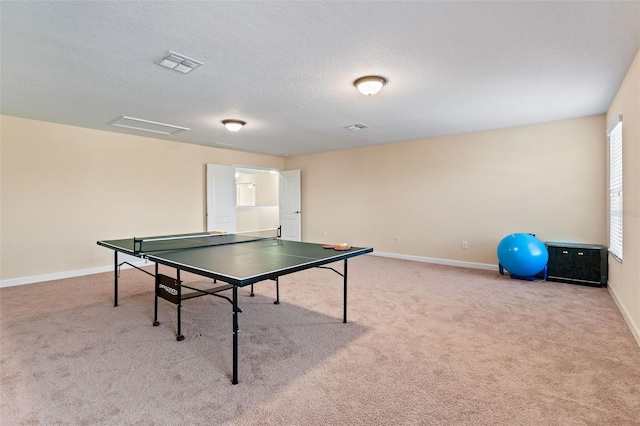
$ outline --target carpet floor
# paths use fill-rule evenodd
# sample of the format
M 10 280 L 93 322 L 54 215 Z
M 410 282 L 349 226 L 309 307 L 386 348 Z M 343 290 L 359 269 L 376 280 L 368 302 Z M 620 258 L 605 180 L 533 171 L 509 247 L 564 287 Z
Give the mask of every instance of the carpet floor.
M 239 384 L 232 386 L 232 315 L 230 302 L 216 297 L 205 297 L 184 301 L 182 312 L 183 341 L 176 341 L 176 308 L 164 300 L 159 302 L 159 327 L 153 327 L 153 278 L 133 269 L 123 270 L 120 278 L 119 307 L 113 307 L 113 275 L 108 273 L 0 289 L 0 424 L 5 425 L 406 425 L 640 425 L 640 351 L 607 289 L 556 283 L 513 280 L 492 272 L 389 259 L 367 255 L 349 260 L 348 324 L 342 324 L 342 278 L 330 271 L 316 268 L 280 278 L 280 305 L 274 305 L 275 285 L 271 280 L 255 285 L 256 297 L 250 297 L 248 288 L 239 289 Z M 182 278 L 194 285 L 208 286 L 204 279 L 188 274 Z

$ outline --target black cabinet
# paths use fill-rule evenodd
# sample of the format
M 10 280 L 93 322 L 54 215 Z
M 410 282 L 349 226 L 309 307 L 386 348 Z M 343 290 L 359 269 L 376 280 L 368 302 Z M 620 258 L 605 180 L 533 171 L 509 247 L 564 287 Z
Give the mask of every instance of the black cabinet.
M 601 245 L 552 242 L 546 243 L 549 255 L 547 274 L 547 280 L 552 281 L 595 286 L 606 286 L 608 278 L 608 265 L 607 248 Z

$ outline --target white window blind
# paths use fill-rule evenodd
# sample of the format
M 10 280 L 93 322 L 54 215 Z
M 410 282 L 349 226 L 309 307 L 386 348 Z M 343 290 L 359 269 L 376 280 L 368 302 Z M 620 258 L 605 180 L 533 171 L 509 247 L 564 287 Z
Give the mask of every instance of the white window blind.
M 609 128 L 607 132 L 609 139 L 609 231 L 610 238 L 609 245 L 609 250 L 612 255 L 621 261 L 623 256 L 623 204 L 622 145 L 622 116 L 620 115 L 614 123 Z

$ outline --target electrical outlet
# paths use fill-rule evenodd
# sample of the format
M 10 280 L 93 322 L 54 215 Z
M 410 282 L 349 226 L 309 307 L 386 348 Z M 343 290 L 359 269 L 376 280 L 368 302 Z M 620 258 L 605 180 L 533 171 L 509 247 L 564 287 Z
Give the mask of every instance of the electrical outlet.
M 327 230 L 323 230 L 323 235 L 325 236 L 329 235 L 328 234 Z
M 462 249 L 468 249 L 468 242 L 466 241 L 462 241 Z
M 400 238 L 399 236 L 395 236 L 395 243 L 399 243 L 400 242 Z

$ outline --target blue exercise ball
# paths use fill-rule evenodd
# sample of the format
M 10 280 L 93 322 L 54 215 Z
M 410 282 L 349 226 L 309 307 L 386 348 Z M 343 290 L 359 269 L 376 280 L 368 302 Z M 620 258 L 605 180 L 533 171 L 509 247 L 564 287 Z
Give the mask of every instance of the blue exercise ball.
M 514 233 L 503 238 L 500 242 L 497 249 L 497 254 L 500 264 L 513 275 L 528 277 L 534 276 L 543 270 L 547 264 L 548 260 L 548 251 L 544 243 L 534 236 L 530 234 L 522 233 Z

